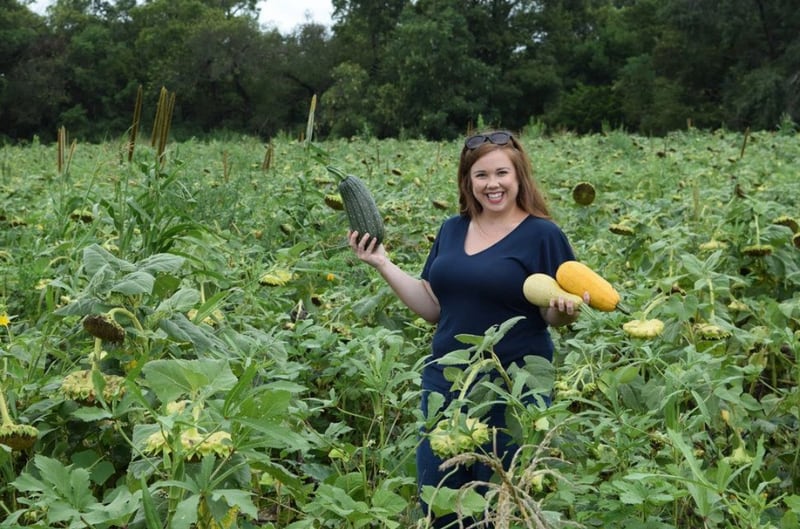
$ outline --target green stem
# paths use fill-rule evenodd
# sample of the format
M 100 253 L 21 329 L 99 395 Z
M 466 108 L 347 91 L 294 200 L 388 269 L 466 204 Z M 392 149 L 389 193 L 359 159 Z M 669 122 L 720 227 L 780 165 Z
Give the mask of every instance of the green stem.
M 667 299 L 667 295 L 663 292 L 662 292 L 650 301 L 645 307 L 642 313 L 641 321 L 647 320 L 646 319 L 651 310 L 662 303 Z
M 100 366 L 99 364 L 102 351 L 102 339 L 95 336 L 93 352 L 91 356 L 91 370 L 94 372 L 100 372 Z
M 326 166 L 327 170 L 338 178 L 340 182 L 346 179 L 347 175 L 341 170 L 333 166 L 328 165 L 330 166 Z
M 113 318 L 115 314 L 119 313 L 124 315 L 131 319 L 134 324 L 136 328 L 140 333 L 144 333 L 143 328 L 136 316 L 132 313 L 126 309 L 122 307 L 116 307 L 107 312 L 108 315 Z
M 707 283 L 709 288 L 710 302 L 710 315 L 709 322 L 714 324 L 715 314 L 715 297 L 713 285 L 711 278 L 707 278 Z
M 12 420 L 9 413 L 3 387 L 0 383 L 0 417 L 2 420 L 1 426 L 11 426 L 15 424 Z
M 484 366 L 495 362 L 494 359 L 487 358 L 471 366 L 466 378 L 459 393 L 458 401 L 463 401 L 467 392 L 475 380 L 481 369 Z M 455 410 L 451 419 L 454 424 L 458 423 L 459 417 L 460 417 L 461 407 L 457 407 Z
M 757 213 L 754 213 L 755 236 L 755 245 L 760 245 L 760 229 L 758 215 Z

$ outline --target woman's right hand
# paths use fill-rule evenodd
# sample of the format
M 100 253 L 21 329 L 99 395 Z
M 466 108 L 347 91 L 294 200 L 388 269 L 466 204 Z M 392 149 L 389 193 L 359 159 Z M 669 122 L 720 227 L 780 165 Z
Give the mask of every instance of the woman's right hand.
M 359 259 L 364 262 L 376 268 L 378 268 L 387 262 L 386 252 L 383 244 L 376 245 L 377 240 L 366 233 L 362 236 L 356 231 L 349 231 L 348 234 L 349 245 Z

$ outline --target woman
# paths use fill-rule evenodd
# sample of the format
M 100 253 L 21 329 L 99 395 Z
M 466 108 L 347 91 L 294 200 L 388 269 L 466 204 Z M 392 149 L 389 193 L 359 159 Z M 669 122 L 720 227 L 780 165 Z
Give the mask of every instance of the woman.
M 441 226 L 419 278 L 411 276 L 389 260 L 383 246 L 369 240 L 369 234 L 349 233 L 349 243 L 359 259 L 375 268 L 409 309 L 436 326 L 430 357 L 422 374 L 422 411 L 427 414 L 428 393 L 436 391 L 452 400 L 451 383 L 444 378 L 443 369 L 435 360 L 452 351 L 465 348 L 455 337 L 461 334 L 483 335 L 489 328 L 519 315 L 527 316 L 512 327 L 494 349 L 503 366 L 522 361 L 525 356 L 536 355 L 552 360 L 554 347 L 547 326 L 563 326 L 575 321 L 580 313 L 570 300 L 552 299 L 549 307 L 533 307 L 523 296 L 523 283 L 531 273 L 545 273 L 553 277 L 561 262 L 575 259 L 570 244 L 560 228 L 551 220 L 544 198 L 533 179 L 530 159 L 515 136 L 508 131 L 493 131 L 469 137 L 462 148 L 457 175 L 459 192 L 460 214 L 447 219 Z M 418 486 L 444 486 L 456 489 L 472 481 L 488 481 L 492 471 L 481 464 L 442 473 L 439 469 L 442 460 L 434 454 L 424 437 L 417 450 Z M 503 411 L 501 407 L 492 411 L 486 421 L 491 426 L 504 427 Z M 446 527 L 455 519 L 451 516 L 436 520 L 433 527 Z M 506 453 L 512 455 L 515 448 L 512 444 Z

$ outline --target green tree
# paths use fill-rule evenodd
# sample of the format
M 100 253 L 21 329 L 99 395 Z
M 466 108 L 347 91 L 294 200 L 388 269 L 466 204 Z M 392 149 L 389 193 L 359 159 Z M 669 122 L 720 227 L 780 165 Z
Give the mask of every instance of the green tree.
M 65 98 L 63 42 L 54 35 L 46 25 L 43 18 L 33 13 L 17 1 L 12 1 L 0 11 L 0 134 L 11 138 L 28 137 L 39 134 L 43 139 L 55 136 L 59 109 Z
M 384 89 L 378 102 L 383 112 L 389 112 L 394 118 L 392 134 L 404 133 L 432 138 L 447 138 L 463 133 L 470 122 L 475 122 L 480 114 L 489 109 L 488 98 L 497 79 L 497 70 L 475 56 L 476 40 L 468 25 L 461 0 L 429 0 L 418 2 L 404 11 L 387 51 L 382 80 L 394 89 Z

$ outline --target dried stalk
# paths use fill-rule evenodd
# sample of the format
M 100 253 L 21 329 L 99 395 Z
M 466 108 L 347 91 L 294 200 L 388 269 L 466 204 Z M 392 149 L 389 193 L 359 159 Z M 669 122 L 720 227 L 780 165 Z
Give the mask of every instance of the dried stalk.
M 135 102 L 132 126 L 130 132 L 128 146 L 128 154 L 127 158 L 129 163 L 132 161 L 140 123 L 143 97 L 143 90 L 142 85 L 139 85 Z

